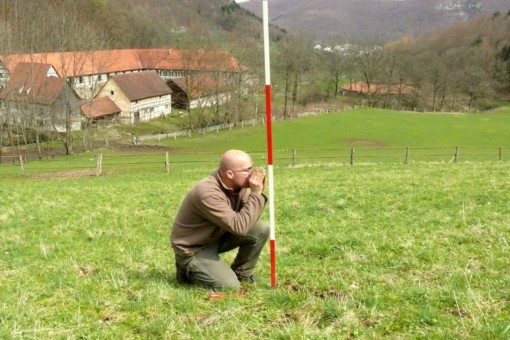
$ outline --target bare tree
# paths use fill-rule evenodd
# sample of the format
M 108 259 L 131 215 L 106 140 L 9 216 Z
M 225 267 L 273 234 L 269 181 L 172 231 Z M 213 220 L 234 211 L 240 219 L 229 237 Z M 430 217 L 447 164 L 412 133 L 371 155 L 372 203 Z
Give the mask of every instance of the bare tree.
M 316 67 L 315 73 L 319 73 L 323 75 L 324 83 L 324 92 L 326 93 L 326 97 L 337 97 L 339 90 L 343 82 L 346 81 L 352 84 L 354 81 L 354 70 L 355 72 L 354 57 L 357 50 L 355 44 L 347 43 L 341 38 L 337 38 L 330 41 L 328 46 L 321 46 L 317 52 Z
M 60 75 L 64 80 L 73 86 L 72 79 L 77 74 L 81 74 L 85 65 L 95 62 L 99 63 L 106 62 L 101 60 L 95 61 L 91 60 L 93 50 L 103 48 L 108 46 L 107 38 L 99 33 L 89 26 L 81 23 L 80 17 L 82 10 L 79 3 L 72 2 L 68 2 L 66 6 L 59 7 L 56 16 L 59 20 L 55 22 L 54 32 L 54 36 L 58 46 L 56 49 L 60 54 L 61 72 L 64 73 Z M 72 91 L 65 91 L 65 102 L 64 109 L 65 131 L 59 135 L 66 149 L 66 154 L 73 153 L 74 143 L 73 131 L 80 118 L 79 113 L 79 104 L 76 100 L 76 94 Z
M 357 50 L 357 54 L 355 57 L 355 61 L 359 71 L 362 79 L 366 83 L 367 87 L 368 105 L 371 106 L 373 105 L 374 86 L 373 86 L 377 78 L 380 74 L 382 67 L 382 62 L 383 58 L 382 47 L 378 46 L 366 46 Z
M 230 95 L 227 99 L 224 106 L 224 122 L 238 122 L 248 118 L 257 118 L 258 106 L 258 100 L 252 98 L 257 98 L 259 91 L 259 85 L 265 83 L 260 81 L 261 75 L 262 57 L 262 44 L 256 42 L 252 37 L 239 40 L 235 40 L 228 44 L 224 45 L 223 50 L 230 50 L 235 58 L 236 65 L 233 65 L 232 71 L 224 74 L 227 84 L 227 90 Z M 252 103 L 253 106 L 246 108 L 246 103 Z M 242 65 L 239 60 L 243 60 L 248 65 Z M 247 70 L 251 71 L 250 75 L 247 74 Z
M 304 34 L 297 34 L 299 35 L 286 37 L 282 44 L 279 57 L 277 60 L 277 66 L 280 70 L 279 73 L 283 86 L 284 105 L 283 106 L 283 116 L 288 117 L 292 114 L 295 105 L 298 101 L 301 95 L 301 88 L 302 78 L 306 70 L 310 68 L 311 64 L 312 46 L 312 39 Z

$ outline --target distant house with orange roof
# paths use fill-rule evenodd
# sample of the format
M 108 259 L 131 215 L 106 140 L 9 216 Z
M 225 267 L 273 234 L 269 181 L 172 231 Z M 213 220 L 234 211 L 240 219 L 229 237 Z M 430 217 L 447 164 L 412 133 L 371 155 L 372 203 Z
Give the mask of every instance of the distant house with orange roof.
M 146 71 L 144 72 L 138 72 L 114 75 L 105 83 L 98 93 L 97 98 L 107 97 L 120 109 L 119 118 L 119 123 L 126 124 L 132 124 L 142 122 L 161 117 L 164 117 L 171 113 L 172 105 L 172 91 L 162 79 L 158 75 L 156 71 Z
M 414 92 L 414 86 L 404 84 L 394 85 L 381 84 L 373 83 L 369 84 L 365 82 L 359 81 L 359 82 L 343 85 L 340 90 L 345 94 L 372 95 L 399 95 L 410 94 Z
M 165 80 L 192 75 L 241 73 L 246 71 L 245 67 L 241 65 L 237 59 L 226 51 L 214 50 L 187 50 L 165 49 L 120 49 L 116 50 L 81 51 L 41 53 L 14 55 L 6 55 L 0 56 L 0 88 L 5 86 L 16 65 L 21 62 L 41 63 L 53 65 L 60 77 L 67 79 L 80 97 L 84 99 L 94 97 L 103 84 L 113 75 L 134 72 L 153 70 L 157 72 L 159 76 Z
M 68 127 L 72 130 L 79 130 L 81 126 L 80 99 L 72 88 L 64 79 L 59 77 L 58 73 L 52 65 L 43 63 L 35 63 L 21 62 L 16 64 L 8 82 L 0 92 L 1 110 L 10 122 L 20 123 L 30 127 L 42 127 L 64 133 Z

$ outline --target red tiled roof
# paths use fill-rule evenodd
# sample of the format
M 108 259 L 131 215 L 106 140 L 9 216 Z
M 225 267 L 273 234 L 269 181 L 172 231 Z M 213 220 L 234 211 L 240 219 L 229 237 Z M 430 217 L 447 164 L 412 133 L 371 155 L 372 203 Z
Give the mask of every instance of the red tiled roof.
M 238 60 L 226 51 L 212 50 L 186 50 L 164 49 L 122 49 L 118 50 L 83 51 L 73 52 L 58 52 L 0 56 L 0 58 L 11 72 L 19 62 L 45 63 L 53 65 L 61 77 L 72 77 L 96 74 L 102 74 L 136 70 L 181 70 L 235 72 L 240 72 L 245 70 Z
M 101 117 L 120 113 L 121 109 L 108 97 L 99 97 L 92 100 L 84 102 L 80 105 L 81 110 L 87 118 L 97 118 Z
M 138 72 L 116 75 L 111 78 L 123 92 L 127 96 L 130 101 L 134 101 L 153 97 L 167 95 L 173 92 L 159 76 L 156 71 L 148 71 L 146 72 Z
M 50 105 L 54 102 L 64 85 L 64 79 L 49 75 L 53 65 L 46 64 L 28 63 L 22 62 L 17 64 L 8 83 L 0 94 L 0 98 L 5 99 L 9 98 L 18 101 L 24 101 L 39 104 Z
M 400 85 L 395 85 L 379 84 L 371 83 L 370 86 L 370 93 L 373 94 L 408 94 L 414 92 L 414 87 L 409 85 L 404 84 Z M 369 88 L 367 83 L 359 81 L 355 83 L 344 85 L 340 88 L 344 91 L 351 92 L 355 92 L 361 94 L 365 94 L 369 93 Z

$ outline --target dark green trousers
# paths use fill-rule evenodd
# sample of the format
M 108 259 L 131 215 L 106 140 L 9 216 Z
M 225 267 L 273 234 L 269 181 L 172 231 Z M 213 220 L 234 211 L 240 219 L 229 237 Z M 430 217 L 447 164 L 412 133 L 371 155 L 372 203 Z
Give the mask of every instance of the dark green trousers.
M 218 243 L 205 247 L 193 256 L 189 257 L 185 257 L 175 254 L 177 278 L 180 282 L 187 281 L 194 284 L 215 290 L 223 290 L 227 289 L 240 290 L 240 278 L 252 276 L 260 255 L 269 237 L 269 225 L 258 221 L 251 229 L 246 236 L 238 236 L 228 233 L 223 236 Z M 219 254 L 226 252 L 238 248 L 238 252 L 233 262 L 230 266 L 221 259 Z

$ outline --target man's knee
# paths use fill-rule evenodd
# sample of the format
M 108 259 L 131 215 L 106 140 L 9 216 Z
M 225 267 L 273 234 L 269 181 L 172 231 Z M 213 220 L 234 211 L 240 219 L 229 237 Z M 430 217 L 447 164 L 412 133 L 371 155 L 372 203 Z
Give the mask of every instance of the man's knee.
M 206 288 L 211 288 L 217 290 L 240 290 L 240 283 L 235 274 L 226 263 L 216 255 L 210 258 L 209 256 L 203 256 L 212 254 L 202 253 L 194 256 L 188 265 L 188 274 L 192 283 Z
M 266 241 L 269 237 L 270 231 L 269 225 L 265 223 L 259 221 L 253 226 L 248 234 L 249 235 L 257 239 Z
M 210 289 L 219 290 L 231 290 L 238 291 L 241 287 L 240 283 L 235 274 L 231 275 L 225 275 L 222 273 L 215 273 L 218 275 L 203 275 L 203 273 L 198 273 L 190 273 L 190 278 L 192 283 L 198 286 Z
M 213 288 L 220 290 L 230 290 L 239 291 L 241 287 L 240 282 L 236 277 L 235 279 L 231 279 L 227 280 L 217 281 Z

